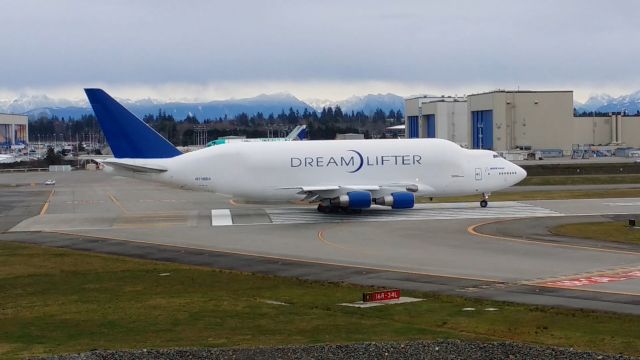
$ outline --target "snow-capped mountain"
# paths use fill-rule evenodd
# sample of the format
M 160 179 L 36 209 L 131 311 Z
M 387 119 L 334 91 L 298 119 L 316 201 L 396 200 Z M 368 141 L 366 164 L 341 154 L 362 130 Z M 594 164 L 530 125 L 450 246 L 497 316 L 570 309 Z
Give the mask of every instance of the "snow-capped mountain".
M 614 98 L 607 94 L 597 94 L 589 97 L 587 101 L 579 106 L 575 107 L 585 111 L 593 111 L 598 109 L 599 107 L 604 106 L 614 100 Z
M 379 108 L 386 112 L 390 110 L 396 110 L 401 109 L 404 113 L 404 98 L 398 95 L 387 93 L 389 94 L 377 94 L 373 95 L 371 94 L 364 96 L 354 96 L 342 101 L 340 105 L 343 110 L 347 112 L 356 111 L 362 111 L 366 114 L 371 114 Z
M 577 108 L 582 108 L 584 105 L 585 104 L 581 102 L 574 99 L 573 104 L 574 108 L 579 109 Z
M 607 94 L 600 94 L 592 96 L 582 105 L 575 104 L 576 110 L 579 112 L 585 111 L 610 112 L 620 112 L 625 111 L 630 114 L 634 114 L 640 110 L 640 91 L 637 91 L 630 94 L 617 97 L 613 97 Z
M 395 111 L 399 109 L 404 111 L 404 97 L 389 93 L 387 94 L 370 94 L 363 96 L 354 96 L 340 101 L 336 101 L 320 99 L 307 99 L 306 102 L 313 106 L 316 111 L 321 111 L 323 107 L 334 106 L 339 105 L 343 112 L 355 112 L 362 111 L 366 114 L 371 114 L 379 108 L 386 112 L 393 110 Z
M 313 109 L 319 112 L 324 108 L 329 107 L 335 107 L 338 103 L 338 102 L 334 100 L 315 98 L 309 98 L 303 100 L 314 108 Z
M 88 107 L 88 100 L 82 100 L 76 101 L 65 99 L 55 99 L 43 94 L 38 95 L 21 95 L 13 99 L 6 99 L 0 100 L 0 112 L 21 114 L 26 113 L 33 109 L 40 108 L 54 108 L 77 107 Z
M 404 97 L 392 94 L 371 94 L 364 96 L 354 96 L 341 101 L 314 99 L 303 101 L 288 93 L 277 93 L 273 94 L 263 94 L 249 98 L 218 100 L 207 102 L 195 102 L 163 101 L 148 98 L 137 100 L 115 98 L 137 116 L 141 117 L 147 114 L 157 114 L 160 109 L 178 119 L 184 119 L 188 114 L 195 115 L 198 119 L 226 117 L 232 117 L 243 112 L 252 115 L 260 111 L 266 116 L 272 113 L 276 115 L 283 111 L 287 112 L 291 108 L 295 111 L 303 112 L 305 108 L 310 111 L 314 109 L 319 112 L 324 107 L 339 105 L 344 112 L 361 111 L 371 115 L 378 107 L 386 112 L 390 110 L 404 110 Z M 86 99 L 77 100 L 55 99 L 45 95 L 22 95 L 13 99 L 0 99 L 0 112 L 7 113 L 23 114 L 37 116 L 41 115 L 78 118 L 83 115 L 93 113 Z
M 302 112 L 306 109 L 313 110 L 312 106 L 287 93 L 279 93 L 275 94 L 263 94 L 250 98 L 219 100 L 207 102 L 167 102 L 151 99 L 145 99 L 133 101 L 128 99 L 115 98 L 138 117 L 148 114 L 157 114 L 161 110 L 177 119 L 183 119 L 189 115 L 195 115 L 198 119 L 227 117 L 232 117 L 243 112 L 252 115 L 260 111 L 266 116 L 272 113 L 276 115 L 283 111 L 288 112 L 290 108 Z M 37 116 L 41 115 L 78 118 L 83 115 L 93 113 L 87 100 L 74 101 L 62 99 L 53 99 L 45 95 L 35 95 L 33 96 L 21 96 L 15 99 L 7 100 L 0 100 L 0 112 L 22 114 Z

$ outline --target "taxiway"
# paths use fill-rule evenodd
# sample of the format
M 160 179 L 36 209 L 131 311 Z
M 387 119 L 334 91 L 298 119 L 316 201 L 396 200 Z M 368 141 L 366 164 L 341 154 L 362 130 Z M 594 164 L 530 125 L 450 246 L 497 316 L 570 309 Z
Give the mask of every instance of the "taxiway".
M 640 199 L 605 199 L 510 202 L 494 202 L 484 210 L 475 203 L 423 204 L 416 209 L 401 211 L 379 208 L 354 215 L 324 215 L 307 205 L 240 205 L 223 196 L 191 191 L 88 171 L 57 174 L 55 188 L 41 185 L 52 173 L 4 174 L 0 176 L 0 219 L 1 239 L 202 265 L 220 268 L 330 281 L 342 281 L 375 286 L 432 291 L 535 304 L 568 306 L 640 314 L 640 246 L 624 246 L 556 237 L 547 233 L 546 227 L 564 221 L 576 222 L 591 218 L 606 219 L 640 213 Z M 211 210 L 217 210 L 225 221 L 212 222 Z

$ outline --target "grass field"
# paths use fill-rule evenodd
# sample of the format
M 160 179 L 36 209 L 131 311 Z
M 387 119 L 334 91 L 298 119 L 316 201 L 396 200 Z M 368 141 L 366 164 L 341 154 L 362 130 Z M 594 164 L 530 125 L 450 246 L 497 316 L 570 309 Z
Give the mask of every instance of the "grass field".
M 0 243 L 0 358 L 9 359 L 29 356 L 86 351 L 92 349 L 255 346 L 451 338 L 486 340 L 510 340 L 640 356 L 640 333 L 636 330 L 640 317 L 586 311 L 548 308 L 417 293 L 407 294 L 427 299 L 418 303 L 361 309 L 335 305 L 358 300 L 365 288 L 355 286 L 311 282 L 222 271 L 12 243 Z M 263 300 L 274 300 L 291 304 L 287 306 L 268 304 Z M 499 311 L 483 311 L 492 306 Z M 471 306 L 477 311 L 462 311 Z
M 529 176 L 516 186 L 535 186 L 558 185 L 591 185 L 614 184 L 640 184 L 640 175 L 633 174 L 631 175 L 590 175 L 568 176 Z
M 581 238 L 597 240 L 609 241 L 627 243 L 640 244 L 640 229 L 633 229 L 628 226 L 626 222 L 595 222 L 591 223 L 567 224 L 556 226 L 550 230 L 553 234 Z
M 510 192 L 496 192 L 491 195 L 489 201 L 516 201 L 539 200 L 555 200 L 578 199 L 607 198 L 633 198 L 640 197 L 640 189 L 614 189 L 612 190 L 567 191 L 532 191 Z M 475 202 L 480 200 L 480 195 L 472 195 L 470 196 L 438 198 L 434 198 L 432 202 Z M 415 201 L 423 203 L 431 202 L 429 198 L 420 197 Z

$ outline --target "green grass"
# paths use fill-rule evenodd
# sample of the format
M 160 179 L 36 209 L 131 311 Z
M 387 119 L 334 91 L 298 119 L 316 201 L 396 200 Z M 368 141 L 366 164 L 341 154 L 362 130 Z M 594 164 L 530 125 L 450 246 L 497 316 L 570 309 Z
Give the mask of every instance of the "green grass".
M 275 345 L 457 338 L 461 339 L 518 341 L 640 356 L 640 335 L 637 328 L 640 317 L 596 312 L 529 306 L 420 293 L 406 293 L 427 299 L 419 303 L 358 309 L 335 305 L 344 302 L 356 301 L 367 288 L 220 271 L 174 264 L 138 260 L 20 244 L 0 243 L 0 358 L 9 359 L 32 356 L 87 351 L 93 349 L 192 347 L 265 346 Z M 265 304 L 262 299 L 286 302 L 289 306 Z M 466 307 L 476 307 L 478 311 L 461 311 Z M 499 311 L 482 311 L 487 307 L 497 307 Z
M 572 237 L 605 241 L 609 241 L 625 243 L 640 244 L 640 229 L 634 229 L 629 227 L 626 222 L 618 222 L 599 222 L 587 223 L 567 224 L 556 226 L 550 230 L 553 234 Z
M 613 189 L 611 190 L 568 191 L 532 191 L 510 192 L 498 192 L 491 194 L 489 201 L 516 201 L 539 200 L 556 200 L 579 199 L 610 198 L 635 198 L 640 197 L 640 189 Z M 428 197 L 419 197 L 415 200 L 420 203 L 437 202 L 475 202 L 480 200 L 480 195 L 472 195 L 470 196 L 435 198 L 431 201 Z
M 640 175 L 632 174 L 634 175 L 588 175 L 566 176 L 531 176 L 526 178 L 516 186 L 536 186 L 559 185 L 592 185 L 615 184 L 640 184 Z

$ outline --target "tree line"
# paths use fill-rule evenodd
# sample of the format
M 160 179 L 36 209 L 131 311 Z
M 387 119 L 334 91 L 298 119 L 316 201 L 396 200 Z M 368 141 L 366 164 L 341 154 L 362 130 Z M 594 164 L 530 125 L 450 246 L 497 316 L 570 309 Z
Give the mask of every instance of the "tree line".
M 343 112 L 340 106 L 335 107 L 325 107 L 319 112 L 305 109 L 301 112 L 290 107 L 288 111 L 283 110 L 278 114 L 258 112 L 250 115 L 244 112 L 231 117 L 227 116 L 201 120 L 194 116 L 189 115 L 183 119 L 177 119 L 160 108 L 157 114 L 146 114 L 141 119 L 176 146 L 184 146 L 194 144 L 198 131 L 205 131 L 209 141 L 225 136 L 268 137 L 276 137 L 285 136 L 294 127 L 302 124 L 306 125 L 310 139 L 334 139 L 337 133 L 361 133 L 367 138 L 384 136 L 385 127 L 403 123 L 403 113 L 400 109 L 386 112 L 379 108 L 370 115 L 360 111 Z M 38 117 L 30 118 L 29 127 L 30 142 L 86 142 L 104 138 L 100 126 L 93 114 L 82 115 L 79 119 L 71 117 L 67 118 L 42 114 Z
M 640 116 L 640 110 L 636 110 L 636 112 L 632 113 L 625 111 L 619 112 L 621 111 L 614 112 L 592 111 L 588 111 L 584 110 L 579 112 L 575 107 L 573 111 L 575 117 L 608 117 L 612 115 L 633 116 Z

